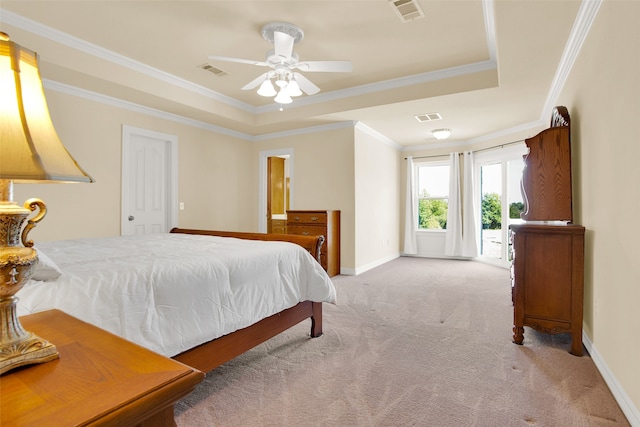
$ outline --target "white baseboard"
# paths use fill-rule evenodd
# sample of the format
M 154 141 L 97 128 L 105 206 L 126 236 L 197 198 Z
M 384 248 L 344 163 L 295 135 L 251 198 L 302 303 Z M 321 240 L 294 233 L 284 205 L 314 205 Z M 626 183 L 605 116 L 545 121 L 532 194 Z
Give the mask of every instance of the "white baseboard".
M 401 254 L 397 253 L 377 260 L 364 266 L 358 267 L 354 269 L 344 268 L 340 268 L 340 274 L 345 275 L 358 275 L 388 262 L 399 257 Z
M 597 350 L 585 332 L 583 330 L 583 342 L 593 361 L 609 388 L 620 407 L 632 427 L 640 427 L 640 411 L 634 404 L 608 367 L 606 363 Z

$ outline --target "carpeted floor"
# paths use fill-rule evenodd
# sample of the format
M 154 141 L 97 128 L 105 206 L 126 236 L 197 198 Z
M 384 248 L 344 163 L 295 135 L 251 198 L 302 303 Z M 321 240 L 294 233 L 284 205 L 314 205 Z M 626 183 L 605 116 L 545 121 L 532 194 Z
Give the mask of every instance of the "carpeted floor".
M 336 276 L 334 282 L 338 291 L 338 305 L 324 305 L 324 335 L 316 339 L 308 338 L 310 321 L 306 321 L 209 373 L 195 391 L 176 404 L 176 421 L 179 427 L 222 426 L 620 426 L 629 425 L 589 356 L 575 357 L 568 353 L 570 339 L 568 335 L 547 336 L 525 327 L 525 346 L 511 343 L 512 311 L 508 270 L 476 262 L 402 257 L 358 276 Z

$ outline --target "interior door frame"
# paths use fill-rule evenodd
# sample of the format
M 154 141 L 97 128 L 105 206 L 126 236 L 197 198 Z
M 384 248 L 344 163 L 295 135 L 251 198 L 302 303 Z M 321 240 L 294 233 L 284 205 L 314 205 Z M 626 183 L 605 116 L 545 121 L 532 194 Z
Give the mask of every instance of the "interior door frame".
M 258 231 L 262 233 L 267 233 L 267 158 L 275 156 L 288 156 L 289 168 L 289 176 L 290 180 L 289 189 L 289 208 L 294 210 L 294 149 L 292 148 L 287 148 L 261 151 L 259 154 L 259 189 L 258 194 L 259 198 L 258 203 Z
M 165 210 L 167 217 L 167 233 L 172 227 L 178 227 L 178 136 L 145 129 L 123 124 L 122 129 L 122 169 L 121 173 L 122 177 L 121 182 L 121 225 L 120 234 L 124 235 L 126 222 L 130 211 L 129 204 L 129 161 L 130 163 L 129 153 L 131 145 L 131 140 L 133 136 L 140 136 L 155 139 L 161 141 L 167 146 L 167 161 L 165 165 L 166 169 L 167 183 L 166 187 L 169 194 L 167 193 Z

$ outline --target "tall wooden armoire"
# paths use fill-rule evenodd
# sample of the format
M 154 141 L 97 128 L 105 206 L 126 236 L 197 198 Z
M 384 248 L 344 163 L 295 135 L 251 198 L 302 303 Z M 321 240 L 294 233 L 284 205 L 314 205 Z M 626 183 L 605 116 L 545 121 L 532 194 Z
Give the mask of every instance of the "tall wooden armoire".
M 514 309 L 513 341 L 517 344 L 524 344 L 524 325 L 548 334 L 570 333 L 572 341 L 570 352 L 578 356 L 583 355 L 582 338 L 584 263 L 584 227 L 573 224 L 572 199 L 570 119 L 567 109 L 561 106 L 553 110 L 551 127 L 524 141 L 530 152 L 524 156 L 525 166 L 522 177 L 521 186 L 525 206 L 522 215 L 525 223 L 510 225 L 510 239 L 512 259 L 512 298 Z

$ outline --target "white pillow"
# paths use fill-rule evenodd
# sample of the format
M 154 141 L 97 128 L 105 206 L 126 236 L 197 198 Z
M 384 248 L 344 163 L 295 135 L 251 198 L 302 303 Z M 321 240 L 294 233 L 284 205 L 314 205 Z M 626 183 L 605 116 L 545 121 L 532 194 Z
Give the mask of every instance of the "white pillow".
M 36 248 L 39 260 L 36 266 L 35 271 L 31 278 L 31 279 L 39 281 L 47 281 L 54 280 L 62 275 L 62 272 L 58 266 L 47 256 L 40 250 Z

